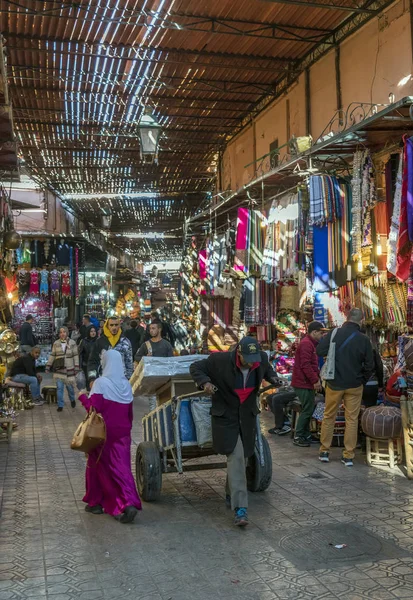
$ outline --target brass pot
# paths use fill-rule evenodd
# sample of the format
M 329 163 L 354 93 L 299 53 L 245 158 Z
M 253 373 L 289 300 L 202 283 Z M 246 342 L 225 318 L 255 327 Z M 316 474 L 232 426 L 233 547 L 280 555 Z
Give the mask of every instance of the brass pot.
M 13 331 L 9 329 L 6 329 L 0 336 L 0 338 L 2 341 L 9 342 L 15 341 L 15 335 Z
M 6 232 L 4 236 L 4 247 L 9 250 L 13 250 L 18 249 L 21 243 L 21 236 L 15 230 L 11 230 L 11 231 Z

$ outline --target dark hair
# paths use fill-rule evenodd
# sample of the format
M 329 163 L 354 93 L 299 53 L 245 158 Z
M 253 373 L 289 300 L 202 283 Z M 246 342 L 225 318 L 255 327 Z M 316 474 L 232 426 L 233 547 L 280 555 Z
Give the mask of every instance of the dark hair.
M 132 320 L 130 323 L 131 328 L 135 329 L 136 327 L 137 329 L 138 324 L 136 320 Z
M 88 314 L 84 314 L 83 316 L 84 320 L 85 318 L 89 320 L 90 322 L 91 318 L 90 320 L 90 315 Z
M 187 356 L 189 355 L 189 351 L 186 349 L 182 349 L 180 353 L 180 356 Z
M 153 319 L 150 324 L 151 325 L 157 325 L 158 327 L 162 327 L 162 322 L 158 319 Z
M 116 316 L 112 316 L 108 317 L 107 321 L 108 319 L 108 321 L 115 320 L 119 321 L 120 320 L 118 316 L 114 315 Z
M 29 313 L 26 317 L 26 321 L 28 321 L 33 320 L 33 316 L 30 314 Z

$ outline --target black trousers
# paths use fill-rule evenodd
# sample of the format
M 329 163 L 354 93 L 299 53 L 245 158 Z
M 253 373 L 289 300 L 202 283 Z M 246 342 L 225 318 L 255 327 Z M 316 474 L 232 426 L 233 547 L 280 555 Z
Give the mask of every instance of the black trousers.
M 285 420 L 285 409 L 290 402 L 296 398 L 296 393 L 293 391 L 287 391 L 283 392 L 281 391 L 268 397 L 267 401 L 270 408 L 274 415 L 275 419 L 275 428 L 280 429 L 283 427 Z
M 367 407 L 375 406 L 377 404 L 379 389 L 378 385 L 366 385 L 363 390 L 363 394 L 361 404 Z

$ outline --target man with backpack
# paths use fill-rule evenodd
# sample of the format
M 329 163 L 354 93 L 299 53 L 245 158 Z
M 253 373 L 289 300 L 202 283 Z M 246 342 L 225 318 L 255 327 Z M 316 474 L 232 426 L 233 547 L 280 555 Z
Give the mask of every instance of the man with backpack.
M 369 379 L 374 370 L 374 362 L 372 345 L 368 337 L 361 332 L 361 325 L 363 321 L 363 312 L 359 309 L 353 308 L 348 315 L 347 322 L 339 328 L 333 330 L 319 342 L 316 351 L 318 356 L 327 357 L 326 372 L 324 377 L 326 384 L 326 398 L 324 416 L 321 428 L 321 445 L 319 459 L 323 462 L 329 462 L 329 452 L 332 441 L 337 412 L 340 405 L 344 403 L 345 415 L 345 422 L 344 449 L 342 457 L 342 461 L 345 466 L 353 466 L 354 451 L 357 443 L 358 425 L 358 420 L 363 392 L 363 386 Z
M 149 326 L 150 339 L 141 345 L 134 358 L 135 362 L 140 362 L 144 356 L 165 357 L 173 357 L 173 348 L 171 344 L 161 336 L 162 330 L 162 322 L 159 320 L 153 320 Z

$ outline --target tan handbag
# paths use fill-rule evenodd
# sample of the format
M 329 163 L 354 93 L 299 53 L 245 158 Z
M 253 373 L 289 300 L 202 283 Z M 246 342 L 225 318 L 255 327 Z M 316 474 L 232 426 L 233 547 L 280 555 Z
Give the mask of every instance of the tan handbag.
M 92 407 L 89 411 L 84 420 L 81 422 L 74 435 L 71 444 L 71 449 L 81 451 L 85 453 L 89 453 L 99 445 L 106 440 L 106 427 L 105 422 L 101 414 L 98 414 L 94 408 Z

